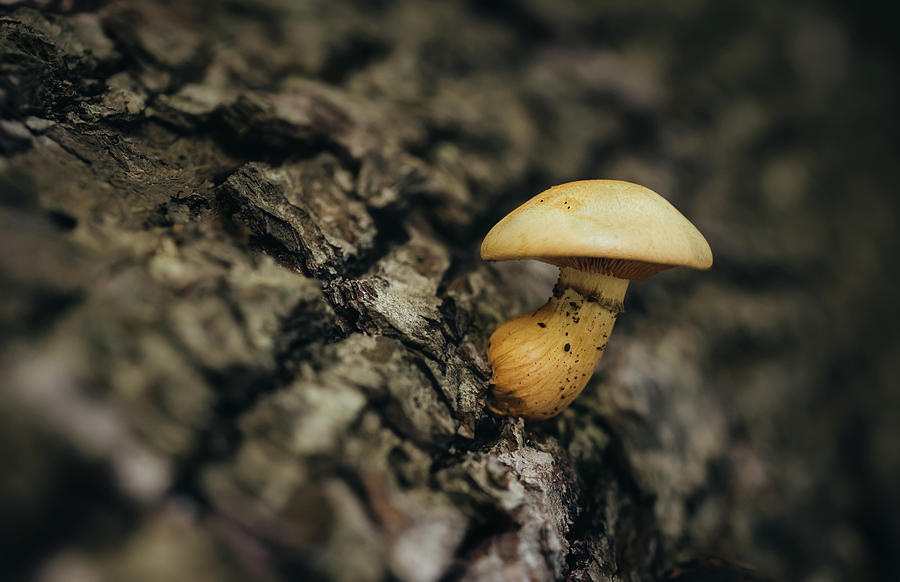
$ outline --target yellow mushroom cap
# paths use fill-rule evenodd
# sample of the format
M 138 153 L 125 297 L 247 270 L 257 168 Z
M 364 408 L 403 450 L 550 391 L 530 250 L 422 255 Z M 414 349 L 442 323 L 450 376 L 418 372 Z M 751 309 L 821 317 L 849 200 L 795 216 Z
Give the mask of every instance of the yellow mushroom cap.
M 549 189 L 527 201 L 496 224 L 485 237 L 481 247 L 481 257 L 486 260 L 536 259 L 562 266 L 588 264 L 590 259 L 606 259 L 603 269 L 620 278 L 641 279 L 666 268 L 677 266 L 706 269 L 712 265 L 712 251 L 702 233 L 664 198 L 648 188 L 628 182 L 609 180 L 586 180 L 567 183 Z

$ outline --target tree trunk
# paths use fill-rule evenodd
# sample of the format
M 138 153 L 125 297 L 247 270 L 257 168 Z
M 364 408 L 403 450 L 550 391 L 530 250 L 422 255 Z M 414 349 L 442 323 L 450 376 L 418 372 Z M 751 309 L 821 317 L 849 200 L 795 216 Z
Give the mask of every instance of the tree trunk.
M 835 14 L 787 5 L 658 2 L 632 7 L 559 0 L 511 2 L 141 1 L 0 1 L 0 385 L 0 563 L 9 579 L 64 580 L 606 581 L 759 579 L 739 561 L 786 580 L 889 579 L 900 514 L 890 499 L 900 479 L 895 418 L 896 329 L 886 276 L 897 264 L 896 204 L 889 196 L 893 129 L 880 121 L 896 96 L 888 65 L 869 56 Z M 542 264 L 484 264 L 477 253 L 481 237 L 506 211 L 555 183 L 599 176 L 636 181 L 665 195 L 708 236 L 717 263 L 710 272 L 673 270 L 632 286 L 609 347 L 585 393 L 561 416 L 541 423 L 495 416 L 485 407 L 491 373 L 485 357 L 488 336 L 504 320 L 545 301 L 556 273 Z

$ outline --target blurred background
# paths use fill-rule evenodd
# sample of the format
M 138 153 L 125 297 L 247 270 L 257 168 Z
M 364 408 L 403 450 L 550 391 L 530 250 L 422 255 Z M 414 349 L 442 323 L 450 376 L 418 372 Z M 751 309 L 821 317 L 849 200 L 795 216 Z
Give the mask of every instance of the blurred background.
M 750 565 L 772 579 L 813 582 L 898 579 L 900 456 L 900 330 L 895 286 L 898 281 L 898 17 L 896 3 L 552 0 L 444 1 L 11 1 L 0 2 L 0 342 L 0 569 L 9 580 L 469 580 L 534 579 L 657 580 L 679 562 L 713 557 Z M 504 531 L 526 533 L 528 521 L 487 492 L 473 502 L 471 468 L 488 462 L 514 425 L 484 414 L 483 344 L 496 323 L 545 298 L 555 276 L 534 265 L 485 266 L 477 256 L 481 238 L 499 218 L 541 190 L 565 181 L 598 177 L 636 181 L 664 195 L 706 234 L 716 261 L 709 273 L 673 271 L 632 286 L 608 352 L 586 394 L 557 421 L 520 429 L 519 445 L 559 454 L 571 490 L 557 563 L 514 567 L 516 552 L 488 563 Z M 464 376 L 411 381 L 407 393 L 396 378 L 375 389 L 345 368 L 362 352 L 410 355 L 425 370 L 444 351 Z M 377 304 L 358 306 L 367 296 L 389 297 L 397 280 L 410 301 L 401 309 L 448 332 L 424 331 Z M 419 418 L 418 409 L 449 385 L 461 386 L 446 410 Z M 604 508 L 626 506 L 602 491 L 634 508 L 622 531 L 605 526 Z M 386 355 L 363 366 L 374 377 L 398 363 Z M 434 531 L 414 519 L 427 504 Z M 407 535 L 435 542 L 407 551 Z M 408 554 L 437 556 L 429 566 Z M 365 341 L 397 341 L 376 350 Z

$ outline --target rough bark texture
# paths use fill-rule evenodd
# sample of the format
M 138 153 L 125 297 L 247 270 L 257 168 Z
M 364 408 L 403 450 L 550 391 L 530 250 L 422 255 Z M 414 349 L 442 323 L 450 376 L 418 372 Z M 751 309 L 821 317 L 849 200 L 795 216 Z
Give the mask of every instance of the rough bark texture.
M 896 302 L 888 288 L 898 264 L 896 206 L 891 195 L 894 91 L 889 64 L 869 54 L 839 17 L 802 3 L 504 1 L 466 2 L 285 0 L 0 2 L 0 465 L 0 568 L 9 580 L 155 580 L 514 581 L 751 580 L 760 575 L 707 558 L 749 563 L 770 577 L 812 581 L 888 579 L 896 575 L 898 453 Z M 481 237 L 506 211 L 549 185 L 590 176 L 633 180 L 663 193 L 707 234 L 717 261 L 712 272 L 671 271 L 632 286 L 606 355 L 585 394 L 559 418 L 538 424 L 493 416 L 484 409 L 490 371 L 485 359 L 486 338 L 501 321 L 545 300 L 555 275 L 538 264 L 482 264 L 477 255 Z

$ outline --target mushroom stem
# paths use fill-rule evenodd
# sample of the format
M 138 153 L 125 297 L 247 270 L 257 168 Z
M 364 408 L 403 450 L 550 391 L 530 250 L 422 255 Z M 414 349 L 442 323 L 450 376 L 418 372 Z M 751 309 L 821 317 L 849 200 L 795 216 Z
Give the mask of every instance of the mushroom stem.
M 526 416 L 535 419 L 549 418 L 563 411 L 584 389 L 604 351 L 617 316 L 623 309 L 623 301 L 629 280 L 563 266 L 552 298 L 539 309 L 519 316 L 501 325 L 490 338 L 488 357 L 493 369 L 493 401 L 489 407 L 498 414 Z

